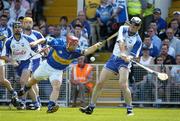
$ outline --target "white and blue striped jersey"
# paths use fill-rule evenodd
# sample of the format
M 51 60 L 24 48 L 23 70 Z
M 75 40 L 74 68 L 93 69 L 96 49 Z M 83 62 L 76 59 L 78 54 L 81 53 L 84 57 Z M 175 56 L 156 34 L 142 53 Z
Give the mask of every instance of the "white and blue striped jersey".
M 12 59 L 18 61 L 24 61 L 29 59 L 34 53 L 32 50 L 34 48 L 31 48 L 30 43 L 34 41 L 34 40 L 27 36 L 23 34 L 21 34 L 21 36 L 20 40 L 17 40 L 13 37 L 15 36 L 10 37 L 6 42 L 2 52 L 2 56 L 11 56 Z
M 35 30 L 32 30 L 30 35 L 26 35 L 31 38 L 33 38 L 31 39 L 35 41 L 39 39 L 44 39 L 45 40 L 44 36 L 39 32 Z M 40 50 L 41 50 L 42 46 L 41 45 L 37 45 L 37 47 L 34 47 L 33 51 L 36 53 Z M 31 59 L 35 59 L 40 58 L 43 56 L 41 54 L 37 54 Z
M 121 50 L 120 52 L 119 42 L 124 42 L 126 46 L 127 50 L 125 51 L 127 51 L 127 55 L 131 55 L 135 57 L 138 57 L 140 53 L 142 45 L 142 41 L 138 33 L 138 32 L 134 35 L 133 36 L 129 36 L 128 31 L 129 26 L 122 26 L 119 28 L 118 35 L 114 48 L 113 52 L 113 56 L 114 55 L 118 57 L 120 56 Z

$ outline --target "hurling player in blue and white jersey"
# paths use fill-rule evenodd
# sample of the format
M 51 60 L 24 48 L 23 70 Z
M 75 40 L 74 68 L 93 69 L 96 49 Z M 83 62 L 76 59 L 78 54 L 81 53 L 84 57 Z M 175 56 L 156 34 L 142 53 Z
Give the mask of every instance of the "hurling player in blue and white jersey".
M 2 50 L 5 42 L 7 38 L 7 35 L 4 33 L 2 31 L 2 34 L 0 29 L 0 84 L 4 86 L 9 91 L 11 95 L 11 104 L 14 104 L 12 105 L 16 107 L 20 104 L 19 101 L 17 94 L 17 93 L 12 86 L 11 82 L 5 78 L 5 62 L 1 57 Z
M 30 63 L 30 59 L 34 53 L 32 50 L 36 45 L 35 43 L 34 45 L 34 40 L 23 34 L 22 33 L 22 27 L 20 22 L 14 22 L 13 25 L 13 36 L 8 39 L 7 40 L 4 46 L 1 57 L 8 62 L 12 63 L 12 64 L 16 69 L 17 74 L 20 76 L 20 81 L 21 87 L 23 87 L 28 79 L 29 79 L 30 75 L 30 73 L 31 69 L 29 67 Z M 18 108 L 23 109 L 25 109 L 25 97 L 22 97 L 22 102 L 24 102 L 22 106 Z M 38 109 L 39 107 L 38 102 L 35 100 L 33 100 L 34 105 L 35 105 L 34 109 Z M 32 94 L 34 94 L 33 90 L 30 90 L 31 98 L 33 99 L 37 98 L 32 96 L 35 96 Z M 36 43 L 38 44 L 37 41 Z
M 31 38 L 35 41 L 40 41 L 44 42 L 45 40 L 44 36 L 39 32 L 35 30 L 32 30 L 33 26 L 33 22 L 32 18 L 28 17 L 25 17 L 23 20 L 22 24 L 23 26 L 23 34 L 29 35 L 27 36 Z M 32 67 L 32 72 L 34 72 L 38 67 L 41 61 L 41 59 L 42 55 L 40 54 L 38 54 L 36 53 L 42 49 L 42 45 L 37 45 L 35 49 L 33 50 L 36 54 L 37 55 L 33 57 L 32 60 L 33 60 Z
M 29 35 L 27 36 L 31 38 L 35 41 L 45 41 L 45 39 L 43 35 L 39 32 L 35 30 L 32 30 L 33 26 L 33 22 L 32 18 L 28 17 L 25 17 L 23 20 L 22 24 L 23 28 L 23 34 Z M 40 51 L 42 47 L 42 45 L 36 45 L 38 46 L 34 47 L 33 51 L 37 54 L 31 58 L 31 64 L 30 64 L 32 72 L 34 72 L 39 66 L 42 60 L 42 55 L 37 53 L 39 52 L 37 51 Z M 41 104 L 39 94 L 39 89 L 37 84 L 32 86 L 34 87 L 33 88 L 36 94 L 39 104 Z
M 67 35 L 65 43 L 63 39 L 49 39 L 49 41 L 47 41 L 47 44 L 51 47 L 52 47 L 47 58 L 47 60 L 43 61 L 38 68 L 33 74 L 32 76 L 25 86 L 25 87 L 20 90 L 18 94 L 20 96 L 25 94 L 25 92 L 29 90 L 32 86 L 33 85 L 37 83 L 41 80 L 45 80 L 49 78 L 51 84 L 53 89 L 52 90 L 48 104 L 48 108 L 47 113 L 52 113 L 57 111 L 59 107 L 60 106 L 56 104 L 57 99 L 58 99 L 60 88 L 62 81 L 63 70 L 72 63 L 73 59 L 75 59 L 81 56 L 82 55 L 86 55 L 90 54 L 94 52 L 101 46 L 102 46 L 102 42 L 99 42 L 92 46 L 84 50 L 78 49 L 78 41 L 79 41 L 77 37 L 71 35 Z
M 98 97 L 102 89 L 104 82 L 111 78 L 113 74 L 119 74 L 119 80 L 120 86 L 123 91 L 124 96 L 126 105 L 127 105 L 127 115 L 133 115 L 132 104 L 131 93 L 128 86 L 128 78 L 131 64 L 130 66 L 130 59 L 132 59 L 134 57 L 138 57 L 141 49 L 142 43 L 141 39 L 138 33 L 139 28 L 140 30 L 141 24 L 141 19 L 137 17 L 133 17 L 130 22 L 131 22 L 131 25 L 129 26 L 121 26 L 119 30 L 118 36 L 112 55 L 105 65 L 101 72 L 99 80 L 97 81 L 93 91 L 91 100 L 90 104 L 86 107 L 84 108 L 80 108 L 80 111 L 87 114 L 92 114 L 94 108 Z

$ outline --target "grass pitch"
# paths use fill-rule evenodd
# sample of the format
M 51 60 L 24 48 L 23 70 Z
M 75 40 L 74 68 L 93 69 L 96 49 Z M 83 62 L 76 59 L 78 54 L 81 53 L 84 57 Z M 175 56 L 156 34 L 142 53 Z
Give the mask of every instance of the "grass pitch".
M 130 117 L 126 116 L 126 109 L 124 108 L 96 108 L 93 114 L 91 115 L 87 115 L 80 112 L 78 108 L 61 108 L 56 112 L 52 114 L 48 114 L 46 113 L 46 109 L 45 107 L 43 108 L 39 111 L 21 110 L 11 109 L 11 110 L 7 107 L 0 107 L 0 121 L 180 121 L 180 109 L 156 109 L 150 108 L 152 109 L 140 108 L 136 108 L 134 109 L 135 115 Z

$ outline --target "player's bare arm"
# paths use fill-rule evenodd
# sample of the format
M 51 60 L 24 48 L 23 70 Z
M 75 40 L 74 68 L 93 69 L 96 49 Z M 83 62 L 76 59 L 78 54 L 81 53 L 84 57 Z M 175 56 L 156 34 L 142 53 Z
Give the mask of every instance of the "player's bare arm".
M 84 50 L 83 55 L 85 55 L 85 56 L 93 53 L 98 49 L 102 47 L 103 45 L 103 43 L 101 42 L 99 42 L 95 44 L 88 48 Z
M 33 47 L 38 46 L 36 45 L 45 43 L 46 40 L 43 38 L 41 39 L 39 39 L 35 41 L 30 43 L 30 46 Z

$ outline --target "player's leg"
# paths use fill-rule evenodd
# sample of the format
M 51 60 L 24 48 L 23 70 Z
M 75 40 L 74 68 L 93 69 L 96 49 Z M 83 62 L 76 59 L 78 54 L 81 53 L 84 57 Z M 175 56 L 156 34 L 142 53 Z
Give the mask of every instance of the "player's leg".
M 18 93 L 18 96 L 22 96 L 26 94 L 27 90 L 28 92 L 34 84 L 38 83 L 38 80 L 36 78 L 35 79 L 33 75 L 25 85 L 22 89 L 21 87 L 21 89 Z M 34 97 L 33 99 L 35 99 Z M 35 92 L 34 91 L 34 93 L 35 93 Z
M 57 98 L 58 100 L 60 90 L 61 82 L 58 80 L 54 80 L 51 82 L 52 88 L 52 92 L 51 92 L 48 104 L 48 108 L 47 113 L 52 113 L 57 111 L 59 107 L 60 106 L 56 104 Z
M 52 87 L 52 91 L 50 96 L 50 100 L 54 102 L 56 102 L 59 96 L 59 94 L 61 83 L 59 80 L 53 80 L 51 83 Z
M 28 109 L 33 110 L 39 110 L 40 108 L 39 104 L 37 100 L 35 91 L 34 91 L 32 87 L 31 89 L 32 86 L 38 82 L 38 80 L 37 80 L 33 77 L 31 77 L 28 82 L 26 82 L 25 86 L 22 88 L 21 89 L 18 93 L 18 96 L 23 96 L 27 94 L 28 91 L 30 96 L 31 97 L 33 106 L 29 107 L 28 108 Z M 19 109 L 23 109 L 24 108 L 24 104 L 20 107 L 19 108 Z
M 0 65 L 0 83 L 7 88 L 7 90 L 11 92 L 12 91 L 14 90 L 10 82 L 6 79 L 5 78 L 5 73 L 4 72 L 5 70 L 3 65 Z
M 37 83 L 32 86 L 32 87 L 35 92 L 37 99 L 39 104 L 41 105 L 41 103 L 39 93 L 39 87 Z
M 32 69 L 32 72 L 33 74 L 38 67 L 39 67 L 42 62 L 42 58 L 36 58 L 38 59 L 33 59 L 31 63 L 32 67 L 31 65 Z M 36 94 L 38 102 L 40 105 L 41 107 L 41 103 L 39 93 L 39 88 L 38 84 L 33 85 L 32 87 L 34 90 Z
M 115 73 L 106 68 L 103 68 L 100 75 L 99 80 L 98 79 L 93 90 L 93 91 L 91 99 L 90 104 L 95 105 L 98 97 L 101 93 L 101 91 L 103 87 L 105 81 L 109 80 L 109 78 L 111 78 L 114 74 Z
M 112 77 L 113 74 L 114 76 L 114 72 L 109 70 L 110 69 L 104 68 L 103 68 L 101 72 L 99 80 L 97 80 L 97 81 L 93 90 L 93 91 L 90 103 L 87 107 L 83 108 L 80 108 L 80 111 L 87 114 L 92 114 L 93 110 L 95 107 L 98 96 L 101 94 L 101 91 L 103 87 L 105 81 L 110 80 L 108 79 Z
M 5 72 L 4 74 L 5 70 L 3 65 L 0 65 L 0 83 L 7 88 L 7 90 L 11 93 L 12 97 L 11 98 L 11 102 L 15 107 L 19 105 L 19 100 L 17 94 L 17 93 L 13 88 L 10 82 L 6 79 L 5 78 Z
M 38 83 L 40 79 L 41 80 L 46 80 L 48 78 L 49 72 L 47 71 L 48 69 L 47 70 L 46 66 L 47 68 L 46 63 L 42 63 L 39 67 L 33 74 L 29 80 L 30 81 L 27 81 L 25 85 L 18 93 L 19 97 L 20 96 L 24 95 L 27 91 L 29 91 L 33 85 Z M 37 100 L 34 90 L 30 90 L 33 91 L 30 93 L 32 94 L 31 97 L 33 101 L 36 100 L 35 103 Z
M 127 106 L 127 114 L 129 115 L 133 115 L 132 104 L 132 99 L 130 90 L 128 84 L 129 70 L 129 69 L 125 67 L 121 67 L 119 70 L 119 75 L 120 73 L 119 80 L 120 86 L 123 92 L 124 98 L 125 98 L 125 102 Z
M 56 112 L 59 108 L 59 106 L 56 102 L 59 96 L 60 90 L 60 89 L 62 82 L 63 70 L 60 70 L 52 69 L 52 72 L 50 74 L 49 79 L 51 83 L 52 87 L 52 91 L 50 95 L 50 98 L 48 104 L 48 108 L 47 113 L 52 113 Z
M 30 74 L 31 74 L 30 70 L 29 70 L 26 68 L 25 67 L 22 71 L 20 78 L 20 82 L 21 88 L 23 88 L 29 79 L 30 78 Z M 26 100 L 27 94 L 26 94 L 22 96 L 21 97 L 21 101 L 23 105 L 20 107 L 18 108 L 21 109 L 26 109 Z M 34 94 L 30 94 L 31 96 Z M 31 91 L 30 91 L 31 93 L 33 92 Z

